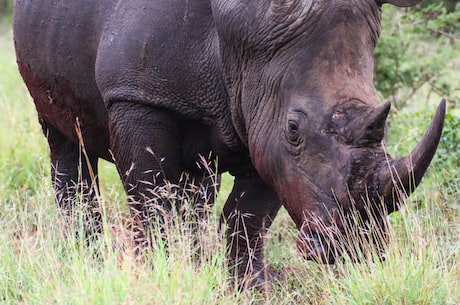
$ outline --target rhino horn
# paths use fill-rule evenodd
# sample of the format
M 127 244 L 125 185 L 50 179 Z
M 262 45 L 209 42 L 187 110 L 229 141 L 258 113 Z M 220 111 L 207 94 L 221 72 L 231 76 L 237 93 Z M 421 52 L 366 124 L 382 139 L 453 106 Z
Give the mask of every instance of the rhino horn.
M 344 137 L 347 142 L 356 145 L 363 145 L 376 143 L 380 143 L 384 137 L 387 117 L 391 106 L 391 102 L 387 101 L 360 114 L 353 120 L 341 131 Z
M 400 201 L 400 191 L 405 191 L 407 196 L 414 190 L 421 180 L 427 169 L 434 155 L 441 137 L 445 117 L 446 107 L 446 103 L 443 98 L 437 109 L 436 113 L 422 139 L 410 154 L 402 158 L 390 160 L 384 163 L 376 174 L 377 176 L 379 194 L 382 196 L 389 213 L 398 209 L 397 202 Z
M 384 137 L 385 131 L 386 119 L 392 104 L 388 101 L 387 101 L 370 110 L 372 111 L 367 112 L 360 129 L 357 125 L 357 130 L 360 130 L 360 134 L 358 138 L 358 142 L 362 142 L 377 143 L 381 141 Z
M 421 0 L 380 0 L 382 1 L 377 1 L 380 5 L 386 3 L 392 4 L 396 6 L 403 7 L 409 7 L 414 6 L 417 4 L 421 2 Z

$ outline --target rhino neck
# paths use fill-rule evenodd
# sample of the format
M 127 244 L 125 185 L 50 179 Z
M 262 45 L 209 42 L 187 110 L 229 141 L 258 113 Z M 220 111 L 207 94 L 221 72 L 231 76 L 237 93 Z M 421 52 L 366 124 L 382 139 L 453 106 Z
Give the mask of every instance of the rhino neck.
M 228 96 L 228 100 L 233 126 L 240 139 L 245 144 L 243 145 L 248 146 L 248 130 L 251 123 L 251 117 L 254 118 L 259 101 L 257 95 L 252 96 L 253 90 L 247 85 L 249 74 L 246 68 L 248 64 L 243 55 L 237 54 L 223 50 L 221 53 L 223 69 L 225 76 L 225 82 Z

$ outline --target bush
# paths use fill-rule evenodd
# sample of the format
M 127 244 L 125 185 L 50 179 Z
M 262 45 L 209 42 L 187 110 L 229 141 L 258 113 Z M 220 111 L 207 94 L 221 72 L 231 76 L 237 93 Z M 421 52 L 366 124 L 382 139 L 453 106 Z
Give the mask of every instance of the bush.
M 434 92 L 441 96 L 445 96 L 450 100 L 454 100 L 452 82 L 445 73 L 452 69 L 452 65 L 458 63 L 458 55 L 457 51 L 460 46 L 459 38 L 460 30 L 460 12 L 455 12 L 447 15 L 441 3 L 440 3 L 421 7 L 416 7 L 406 10 L 385 5 L 382 24 L 382 35 L 376 50 L 376 62 L 375 69 L 376 87 L 383 97 L 390 97 L 397 109 L 403 108 L 412 97 L 423 88 L 428 88 L 428 96 Z
M 460 1 L 458 0 L 443 0 L 442 2 L 447 13 L 451 13 L 455 11 L 457 3 L 459 3 Z M 425 7 L 429 5 L 435 4 L 441 2 L 441 0 L 423 0 L 420 5 L 421 7 Z
M 11 20 L 11 19 L 13 4 L 12 0 L 0 0 L 0 21 L 2 21 L 4 19 Z

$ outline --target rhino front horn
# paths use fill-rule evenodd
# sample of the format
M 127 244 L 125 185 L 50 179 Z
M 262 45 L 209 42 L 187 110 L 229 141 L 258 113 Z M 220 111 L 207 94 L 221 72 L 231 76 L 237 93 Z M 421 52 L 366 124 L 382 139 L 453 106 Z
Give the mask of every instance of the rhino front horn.
M 390 160 L 381 166 L 380 170 L 377 172 L 379 193 L 383 198 L 389 213 L 398 209 L 398 203 L 401 199 L 401 190 L 404 195 L 408 195 L 414 190 L 421 180 L 427 169 L 434 155 L 441 137 L 445 117 L 446 107 L 446 102 L 443 98 L 437 109 L 436 113 L 423 137 L 413 151 L 408 155 L 398 159 Z

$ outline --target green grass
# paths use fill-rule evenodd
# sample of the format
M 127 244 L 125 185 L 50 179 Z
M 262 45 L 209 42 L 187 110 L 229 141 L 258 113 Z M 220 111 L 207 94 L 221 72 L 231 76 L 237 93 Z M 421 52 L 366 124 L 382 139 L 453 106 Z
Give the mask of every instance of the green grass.
M 346 260 L 332 266 L 320 265 L 302 260 L 295 247 L 296 230 L 286 212 L 282 211 L 274 223 L 267 239 L 266 256 L 267 263 L 285 278 L 274 284 L 271 292 L 244 291 L 239 293 L 231 289 L 231 280 L 226 271 L 224 241 L 218 231 L 217 217 L 212 217 L 199 238 L 202 255 L 194 259 L 195 244 L 186 228 L 174 224 L 170 229 L 168 250 L 159 242 L 140 260 L 132 254 L 124 241 L 127 210 L 124 194 L 114 166 L 108 162 L 100 164 L 102 202 L 105 212 L 106 231 L 103 240 L 88 249 L 69 236 L 73 233 L 63 229 L 63 221 L 55 205 L 49 175 L 48 148 L 37 121 L 34 106 L 17 71 L 10 28 L 2 25 L 0 32 L 0 304 L 306 304 L 460 304 L 460 220 L 459 215 L 460 195 L 458 154 L 455 131 L 455 117 L 450 128 L 451 136 L 441 144 L 442 155 L 437 156 L 428 175 L 402 212 L 390 215 L 391 235 L 386 261 L 380 263 L 369 260 L 357 265 Z M 428 123 L 430 109 L 417 116 L 402 113 L 391 118 L 390 149 L 394 155 L 401 155 L 411 148 Z M 217 206 L 221 206 L 231 187 L 231 179 L 226 175 Z M 411 135 L 401 139 L 400 134 Z

